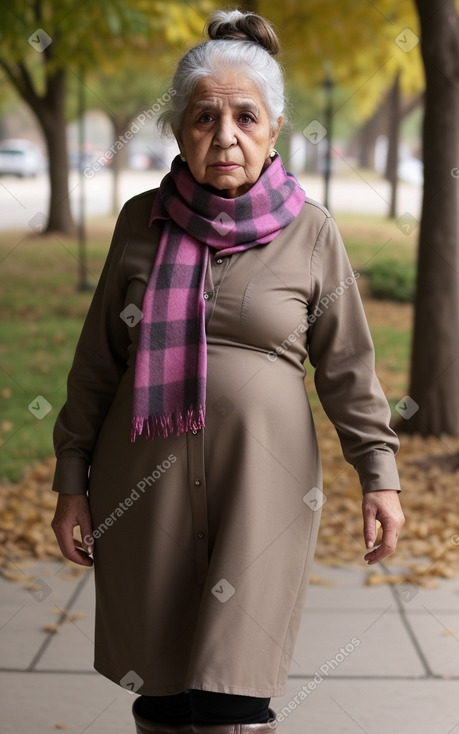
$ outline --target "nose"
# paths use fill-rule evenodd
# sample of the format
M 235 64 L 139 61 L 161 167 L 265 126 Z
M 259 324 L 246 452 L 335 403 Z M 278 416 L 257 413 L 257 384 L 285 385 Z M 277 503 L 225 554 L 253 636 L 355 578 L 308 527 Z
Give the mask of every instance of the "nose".
M 224 149 L 231 147 L 236 144 L 237 140 L 234 127 L 234 123 L 231 117 L 222 116 L 218 121 L 215 131 L 213 141 L 214 145 Z

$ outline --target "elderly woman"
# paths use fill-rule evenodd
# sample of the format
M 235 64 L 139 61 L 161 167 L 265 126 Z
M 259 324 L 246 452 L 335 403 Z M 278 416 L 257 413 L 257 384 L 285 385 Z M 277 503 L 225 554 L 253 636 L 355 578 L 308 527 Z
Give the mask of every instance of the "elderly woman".
M 95 669 L 138 695 L 133 706 L 138 733 L 267 733 L 277 726 L 269 698 L 283 694 L 302 613 L 323 502 L 319 454 L 304 384 L 304 360 L 310 358 L 320 399 L 338 432 L 346 459 L 356 468 L 362 485 L 366 561 L 373 565 L 394 550 L 403 519 L 398 498 L 399 485 L 394 456 L 399 444 L 389 425 L 389 408 L 374 372 L 373 349 L 353 273 L 330 213 L 306 196 L 273 148 L 283 121 L 284 95 L 282 72 L 275 58 L 279 43 L 269 23 L 256 14 L 216 11 L 207 26 L 210 40 L 191 49 L 180 61 L 174 78 L 173 108 L 161 116 L 161 127 L 173 130 L 181 152 L 158 188 L 130 199 L 120 214 L 108 257 L 79 341 L 68 384 L 68 397 L 55 426 L 57 462 L 54 489 L 60 493 L 53 525 L 63 556 L 84 566 L 95 565 L 96 599 Z M 376 519 L 383 525 L 382 543 L 374 548 Z M 82 542 L 72 541 L 75 526 L 80 527 Z

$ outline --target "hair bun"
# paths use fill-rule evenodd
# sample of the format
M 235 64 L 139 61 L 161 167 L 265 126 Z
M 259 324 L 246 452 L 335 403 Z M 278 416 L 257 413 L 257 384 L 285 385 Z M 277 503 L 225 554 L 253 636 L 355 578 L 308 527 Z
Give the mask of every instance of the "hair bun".
M 211 40 L 238 40 L 249 41 L 261 45 L 270 55 L 274 56 L 279 53 L 280 47 L 279 41 L 271 23 L 263 17 L 251 12 L 243 13 L 238 10 L 227 11 L 217 10 L 211 14 L 207 24 L 207 31 L 208 35 Z

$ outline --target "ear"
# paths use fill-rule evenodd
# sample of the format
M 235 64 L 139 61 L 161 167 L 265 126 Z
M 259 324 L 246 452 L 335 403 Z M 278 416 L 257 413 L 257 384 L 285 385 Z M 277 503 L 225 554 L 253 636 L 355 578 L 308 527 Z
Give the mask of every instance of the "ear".
M 184 155 L 184 149 L 180 133 L 178 129 L 175 125 L 172 125 L 172 130 L 180 151 L 180 154 Z
M 283 123 L 283 116 L 279 116 L 277 120 L 277 125 L 273 132 L 271 133 L 270 142 L 270 148 L 274 148 L 279 134 Z

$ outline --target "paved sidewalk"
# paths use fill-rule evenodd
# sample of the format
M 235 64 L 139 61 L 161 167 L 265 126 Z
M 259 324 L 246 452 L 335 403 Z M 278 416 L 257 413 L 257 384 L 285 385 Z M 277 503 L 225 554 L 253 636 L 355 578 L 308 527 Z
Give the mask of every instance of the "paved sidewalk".
M 360 571 L 316 566 L 313 572 L 333 582 L 332 586 L 311 585 L 290 673 L 286 695 L 271 702 L 281 719 L 280 734 L 459 734 L 459 580 L 442 581 L 438 590 L 363 586 L 366 569 Z M 62 730 L 70 734 L 134 734 L 130 711 L 133 698 L 129 692 L 106 680 L 92 670 L 94 601 L 92 570 L 77 579 L 68 580 L 69 566 L 54 563 L 36 565 L 26 571 L 36 577 L 35 590 L 28 591 L 19 584 L 0 579 L 0 734 L 46 734 Z M 58 624 L 58 632 L 43 631 L 50 626 Z

